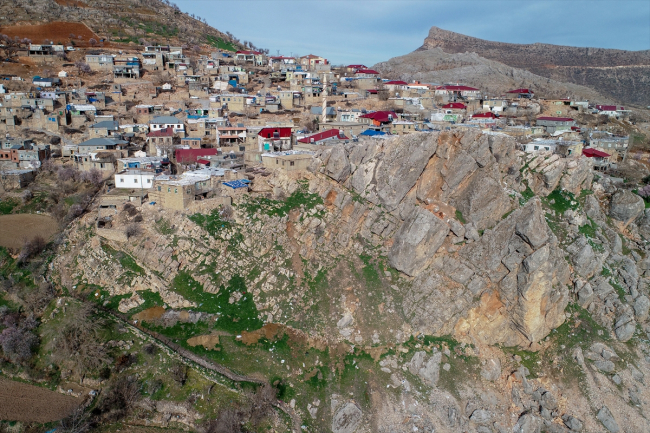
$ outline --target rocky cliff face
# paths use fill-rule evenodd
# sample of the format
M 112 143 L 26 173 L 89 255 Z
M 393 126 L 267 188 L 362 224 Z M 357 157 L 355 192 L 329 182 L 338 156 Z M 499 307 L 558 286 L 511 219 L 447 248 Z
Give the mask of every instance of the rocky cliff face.
M 168 310 L 163 317 L 185 317 L 185 323 L 220 323 L 222 310 L 209 311 L 212 295 L 219 296 L 234 277 L 241 276 L 246 289 L 229 294 L 228 305 L 236 306 L 252 297 L 256 317 L 270 325 L 284 327 L 307 346 L 270 362 L 270 371 L 260 363 L 238 362 L 233 369 L 275 376 L 281 371 L 294 389 L 293 403 L 304 419 L 325 420 L 335 432 L 387 431 L 558 431 L 646 431 L 650 428 L 645 417 L 650 395 L 643 378 L 650 373 L 650 347 L 645 343 L 649 309 L 650 260 L 644 237 L 650 233 L 650 214 L 634 193 L 620 188 L 604 177 L 595 181 L 587 158 L 564 159 L 548 154 L 523 155 L 508 135 L 468 132 L 419 134 L 326 147 L 315 156 L 308 173 L 259 177 L 253 183 L 254 194 L 236 201 L 232 220 L 203 223 L 211 211 L 209 199 L 192 212 L 205 217 L 163 211 L 149 204 L 141 206 L 144 233 L 125 243 L 88 238 L 87 230 L 73 230 L 53 266 L 65 287 L 101 287 L 127 314 L 138 309 L 149 291 L 157 292 Z M 235 358 L 242 342 L 222 346 L 224 362 Z M 270 351 L 246 347 L 246 355 L 263 361 Z M 293 363 L 315 347 L 319 351 L 315 360 Z M 138 266 L 124 273 L 124 255 L 128 254 Z M 196 297 L 201 290 L 210 296 Z
M 650 82 L 647 78 L 650 74 L 650 50 L 634 51 L 581 47 L 572 47 L 538 43 L 532 44 L 516 44 L 488 41 L 444 30 L 437 27 L 432 27 L 420 50 L 440 49 L 449 54 L 472 52 L 483 58 L 528 71 L 536 75 L 562 82 L 567 82 L 589 87 L 614 99 L 645 106 L 650 102 Z

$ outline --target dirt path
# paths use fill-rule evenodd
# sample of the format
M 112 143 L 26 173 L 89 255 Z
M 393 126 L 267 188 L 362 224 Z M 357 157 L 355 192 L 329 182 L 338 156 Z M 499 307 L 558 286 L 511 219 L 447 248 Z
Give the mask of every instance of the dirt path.
M 183 363 L 193 363 L 222 375 L 235 382 L 246 382 L 264 385 L 268 382 L 250 376 L 240 375 L 221 365 L 207 360 L 185 349 L 164 336 L 156 332 L 143 327 L 138 324 L 133 324 L 125 315 L 103 308 L 102 310 L 116 319 L 130 327 L 134 328 L 154 339 L 159 344 L 166 346 L 171 350 L 181 356 Z M 298 413 L 284 402 L 279 399 L 273 406 L 281 410 L 291 417 L 292 423 L 294 433 L 301 433 L 302 420 Z
M 12 421 L 33 422 L 43 423 L 55 421 L 64 418 L 72 413 L 76 407 L 82 404 L 84 398 L 78 398 L 61 394 L 44 388 L 15 381 L 0 377 L 0 419 Z

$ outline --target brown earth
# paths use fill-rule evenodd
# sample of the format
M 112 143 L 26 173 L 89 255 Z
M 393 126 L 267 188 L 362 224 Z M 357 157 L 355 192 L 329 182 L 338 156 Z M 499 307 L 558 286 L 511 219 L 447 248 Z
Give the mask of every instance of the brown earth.
M 187 344 L 192 347 L 201 346 L 208 350 L 220 350 L 216 347 L 219 343 L 220 334 L 209 334 L 207 335 L 202 335 L 193 337 L 187 340 Z
M 69 415 L 83 402 L 83 398 L 68 396 L 36 386 L 14 381 L 0 377 L 0 419 L 12 421 L 33 422 L 44 423 L 59 420 Z
M 56 3 L 62 6 L 77 7 L 81 7 L 86 8 L 89 6 L 85 3 L 77 0 L 55 0 Z
M 37 44 L 51 41 L 55 42 L 66 43 L 70 40 L 70 34 L 75 34 L 75 42 L 79 42 L 78 37 L 81 36 L 83 41 L 88 41 L 91 37 L 99 41 L 99 37 L 89 28 L 84 23 L 72 22 L 53 22 L 49 23 L 36 25 L 17 25 L 1 27 L 0 34 L 5 34 L 11 37 L 30 38 L 32 42 Z
M 58 224 L 55 219 L 47 215 L 29 214 L 12 214 L 8 215 L 0 215 L 0 246 L 11 248 L 21 248 L 26 239 L 32 239 L 39 235 L 49 241 L 58 230 Z
M 159 319 L 163 315 L 166 310 L 160 306 L 155 306 L 142 311 L 134 315 L 132 318 L 136 320 L 142 321 L 146 321 L 150 322 Z

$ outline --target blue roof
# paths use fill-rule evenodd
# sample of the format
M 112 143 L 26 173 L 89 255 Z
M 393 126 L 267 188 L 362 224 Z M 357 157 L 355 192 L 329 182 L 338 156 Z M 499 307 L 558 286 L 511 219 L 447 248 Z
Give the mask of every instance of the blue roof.
M 225 185 L 234 189 L 240 188 L 247 187 L 250 182 L 249 180 L 245 179 L 239 179 L 241 180 L 237 180 L 228 182 L 224 182 L 223 185 Z
M 364 131 L 359 135 L 372 136 L 383 135 L 387 134 L 385 132 L 368 129 Z

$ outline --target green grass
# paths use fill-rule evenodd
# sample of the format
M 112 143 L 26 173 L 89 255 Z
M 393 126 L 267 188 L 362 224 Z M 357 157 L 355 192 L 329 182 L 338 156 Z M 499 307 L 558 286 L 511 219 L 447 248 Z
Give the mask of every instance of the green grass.
M 0 201 L 0 214 L 4 215 L 12 213 L 12 212 L 16 206 L 17 207 L 20 203 L 17 199 L 11 198 L 7 198 L 5 199 Z
M 216 48 L 234 52 L 238 49 L 233 43 L 224 41 L 222 38 L 218 38 L 211 35 L 205 35 L 208 44 Z
M 520 200 L 520 205 L 522 205 L 522 206 L 533 197 L 536 195 L 534 193 L 526 183 L 526 189 L 521 193 L 522 197 Z
M 626 303 L 625 298 L 627 294 L 627 293 L 624 288 L 620 286 L 618 282 L 613 279 L 610 279 L 609 284 L 614 288 L 617 293 L 618 297 L 621 302 Z
M 172 226 L 170 222 L 167 220 L 161 217 L 159 220 L 155 221 L 155 227 L 158 232 L 163 235 L 171 235 L 175 233 L 176 232 L 176 228 Z
M 467 223 L 463 216 L 462 212 L 460 210 L 456 210 L 455 213 L 456 219 L 462 223 L 465 224 Z
M 144 275 L 145 273 L 144 269 L 138 265 L 133 257 L 126 253 L 125 252 L 116 250 L 107 244 L 103 243 L 101 248 L 107 253 L 118 261 L 123 269 L 128 272 L 138 275 Z
M 221 218 L 219 209 L 213 209 L 209 215 L 199 214 L 199 213 L 189 216 L 189 219 L 200 226 L 216 239 L 222 239 L 220 233 L 233 227 L 234 224 Z
M 244 278 L 236 275 L 230 279 L 227 286 L 222 285 L 218 293 L 214 294 L 205 292 L 202 285 L 197 281 L 186 271 L 180 271 L 172 282 L 172 289 L 184 298 L 197 304 L 194 310 L 217 314 L 220 316 L 215 323 L 216 328 L 235 333 L 245 330 L 250 331 L 261 328 L 264 323 L 259 317 L 259 313 L 251 295 L 247 290 Z M 231 296 L 237 292 L 243 295 L 238 300 L 232 303 L 229 302 Z
M 597 238 L 597 225 L 589 217 L 589 222 L 579 228 L 579 232 L 583 234 L 588 238 L 592 238 L 593 239 Z
M 552 209 L 556 212 L 563 215 L 565 211 L 570 209 L 574 210 L 578 208 L 578 204 L 573 194 L 569 192 L 565 191 L 555 190 L 545 198 L 544 201 L 548 207 Z M 572 201 L 576 204 L 571 204 Z
M 308 211 L 323 203 L 322 198 L 317 194 L 308 193 L 307 182 L 300 182 L 299 187 L 288 197 L 284 201 L 280 201 L 266 198 L 250 198 L 240 205 L 250 217 L 259 211 L 269 216 L 274 216 L 283 217 L 293 210 L 304 206 L 304 211 Z

